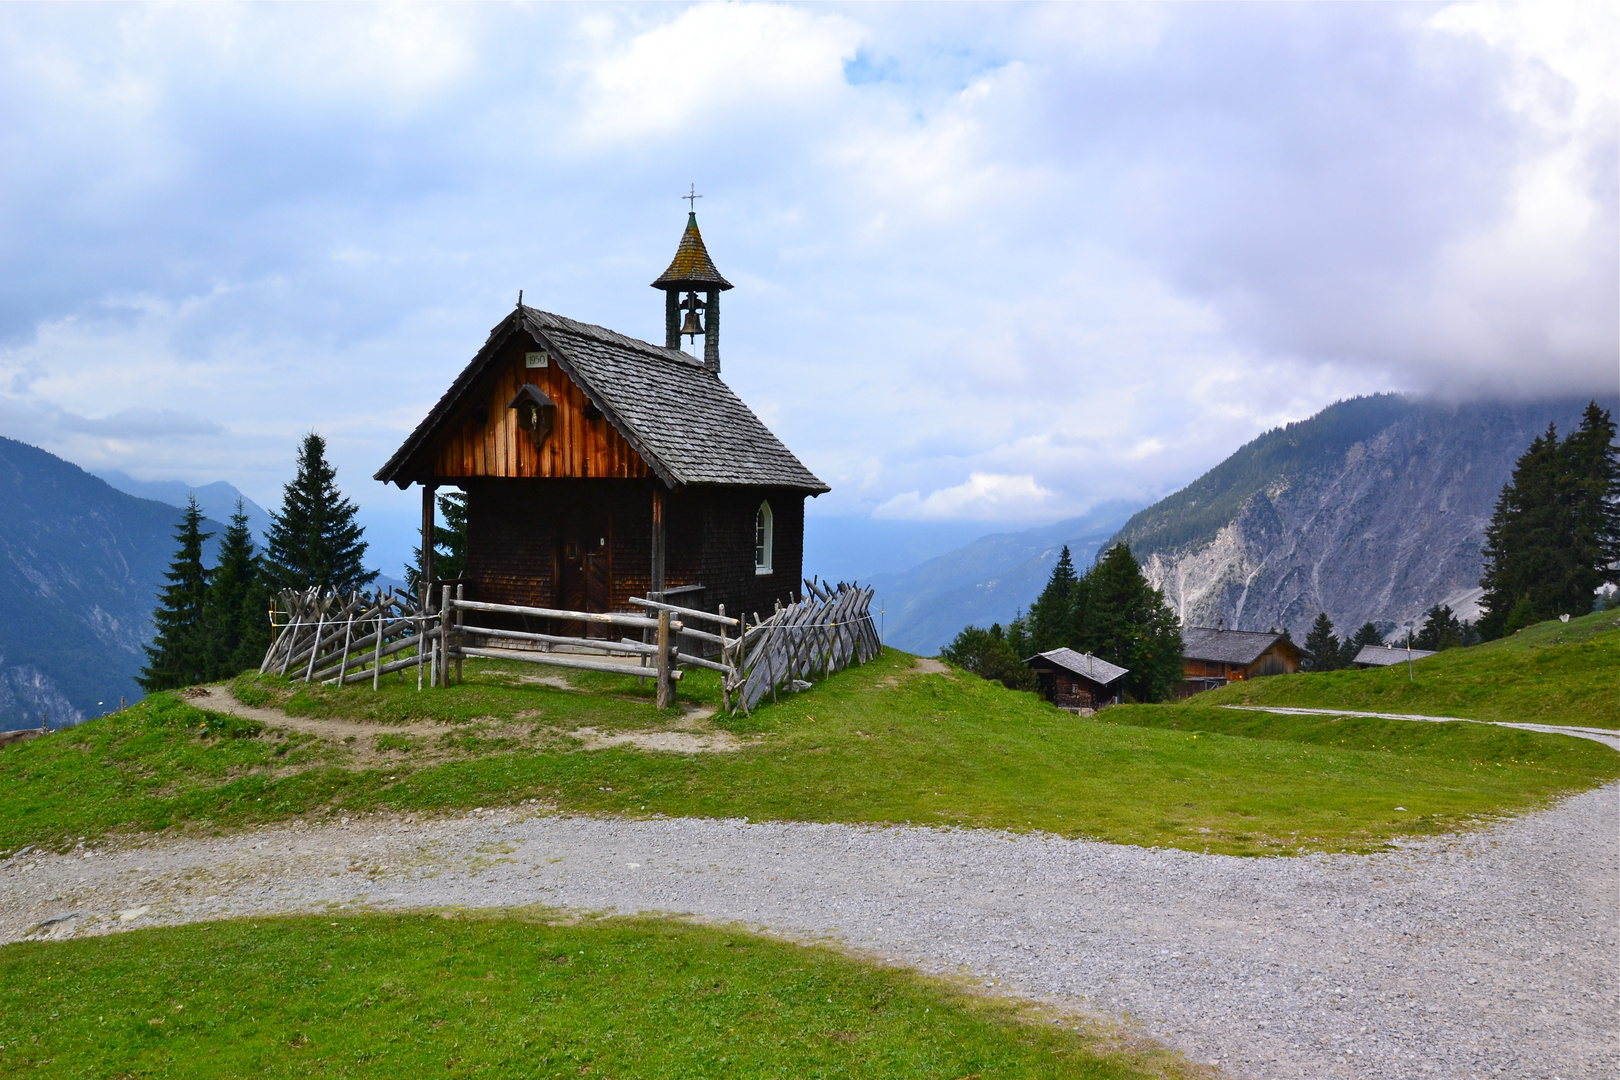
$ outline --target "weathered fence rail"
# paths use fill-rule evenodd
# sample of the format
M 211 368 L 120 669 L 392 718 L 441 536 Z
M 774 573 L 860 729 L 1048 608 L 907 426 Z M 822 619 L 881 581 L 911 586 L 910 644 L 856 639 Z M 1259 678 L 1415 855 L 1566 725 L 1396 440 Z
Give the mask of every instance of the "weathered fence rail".
M 731 665 L 736 677 L 726 690 L 737 695 L 739 704 L 746 712 L 769 694 L 774 702 L 782 689 L 792 692 L 853 664 L 863 664 L 881 653 L 882 646 L 870 613 L 873 590 L 842 582 L 832 586 L 806 579 L 807 597 L 786 607 L 779 605 L 770 617 L 745 628 L 737 641 L 726 647 L 735 658 Z
M 345 594 L 324 590 L 284 591 L 272 616 L 274 635 L 260 668 L 299 681 L 341 686 L 370 680 L 377 689 L 382 676 L 415 668 L 418 688 L 459 683 L 463 658 L 488 658 L 656 678 L 658 707 L 667 707 L 684 668 L 700 667 L 720 672 L 724 709 L 748 711 L 767 695 L 795 689 L 877 655 L 882 649 L 869 609 L 873 591 L 844 583 L 831 587 L 807 579 L 808 597 L 753 622 L 708 612 L 641 597 L 629 601 L 646 614 L 585 612 L 465 600 L 462 586 L 443 585 L 436 609 L 424 610 L 420 601 L 393 590 Z M 591 637 L 467 623 L 468 612 L 552 622 L 640 632 L 641 637 Z

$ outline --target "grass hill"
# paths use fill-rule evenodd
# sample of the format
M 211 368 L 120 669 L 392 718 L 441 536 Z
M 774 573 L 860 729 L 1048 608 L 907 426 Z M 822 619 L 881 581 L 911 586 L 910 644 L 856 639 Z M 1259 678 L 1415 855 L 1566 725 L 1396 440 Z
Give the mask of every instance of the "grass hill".
M 1333 717 L 1274 717 L 1213 707 L 1269 693 L 1293 703 L 1384 706 L 1397 699 L 1380 695 L 1404 670 L 1268 678 L 1179 705 L 1125 705 L 1084 720 L 976 677 L 888 649 L 881 658 L 744 716 L 709 715 L 720 695 L 712 673 L 693 671 L 680 684 L 678 707 L 658 713 L 635 678 L 584 673 L 544 684 L 511 662 L 469 662 L 465 685 L 418 692 L 412 682 L 385 680 L 384 689 L 293 686 L 280 679 L 243 675 L 220 698 L 161 693 L 126 711 L 59 735 L 0 749 L 0 851 L 119 832 L 247 826 L 275 820 L 374 811 L 428 811 L 529 801 L 565 811 L 985 827 L 1244 855 L 1377 850 L 1398 837 L 1439 833 L 1537 806 L 1620 775 L 1620 754 L 1594 742 L 1490 726 Z M 1457 716 L 1481 678 L 1467 657 L 1531 673 L 1513 693 L 1550 702 L 1532 717 L 1543 722 L 1593 723 L 1592 696 L 1613 678 L 1616 632 L 1612 617 L 1595 616 L 1444 658 L 1418 676 L 1432 697 L 1398 699 Z M 729 747 L 721 752 L 678 754 L 646 749 L 681 732 Z M 1578 688 L 1561 697 L 1546 693 L 1555 681 Z M 1498 714 L 1532 719 L 1507 706 Z
M 215 922 L 59 942 L 22 942 L 0 949 L 0 1004 L 8 1037 L 0 1046 L 0 1071 L 10 1075 L 207 1077 L 308 1075 L 401 1078 L 470 1074 L 485 1078 L 850 1077 L 971 1077 L 1136 1080 L 1208 1077 L 1208 1071 L 1113 1027 L 1032 1004 L 977 995 L 947 981 L 729 927 L 698 926 L 656 918 L 596 919 L 532 910 L 502 914 L 452 911 L 391 916 L 344 914 Z
M 123 493 L 83 470 L 44 451 L 10 439 L 0 438 L 0 594 L 5 597 L 0 620 L 0 730 L 38 726 L 46 713 L 53 727 L 116 709 L 121 695 L 135 701 L 142 694 L 134 680 L 146 659 L 142 647 L 151 637 L 151 612 L 174 550 L 173 535 L 183 513 L 172 505 Z M 210 520 L 204 527 L 217 535 L 205 557 L 210 560 L 223 526 Z
M 1563 622 L 1551 620 L 1525 629 L 1508 638 L 1467 648 L 1447 650 L 1409 666 L 1306 674 L 1236 683 L 1198 697 L 1201 705 L 1256 704 L 1461 717 L 1473 719 L 1620 728 L 1620 610 L 1610 610 Z

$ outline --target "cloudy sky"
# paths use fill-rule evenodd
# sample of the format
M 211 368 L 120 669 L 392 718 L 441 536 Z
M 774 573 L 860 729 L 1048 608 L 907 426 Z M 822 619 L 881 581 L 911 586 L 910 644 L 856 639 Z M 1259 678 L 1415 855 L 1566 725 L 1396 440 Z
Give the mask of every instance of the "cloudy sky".
M 369 479 L 516 300 L 651 339 L 661 336 L 662 296 L 647 286 L 673 254 L 692 182 L 709 251 L 730 280 L 722 352 L 727 380 L 834 490 L 813 512 L 996 526 L 1055 520 L 1111 498 L 1144 500 L 1184 484 L 1255 434 L 1352 394 L 1387 390 L 1522 397 L 1617 390 L 1617 23 L 1615 6 L 1275 5 L 732 6 L 23 6 L 0 7 L 0 430 L 93 469 L 120 468 L 144 479 L 226 480 L 273 507 L 303 432 L 327 434 L 346 490 L 362 504 L 383 566 L 403 560 L 416 499 Z

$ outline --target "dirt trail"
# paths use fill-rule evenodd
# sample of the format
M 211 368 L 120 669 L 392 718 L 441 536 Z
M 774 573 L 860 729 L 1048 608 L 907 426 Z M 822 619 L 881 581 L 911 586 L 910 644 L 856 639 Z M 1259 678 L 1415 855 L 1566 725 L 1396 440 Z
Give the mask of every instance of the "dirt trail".
M 294 716 L 279 708 L 253 707 L 240 702 L 225 686 L 195 687 L 182 693 L 195 706 L 263 723 L 268 728 L 302 732 L 349 748 L 359 764 L 369 761 L 396 761 L 400 758 L 371 749 L 377 735 L 404 735 L 430 740 L 467 726 L 428 721 L 394 723 Z M 590 751 L 625 746 L 656 752 L 693 754 L 736 751 L 742 744 L 733 734 L 714 727 L 710 721 L 717 710 L 713 706 L 689 708 L 674 729 L 601 732 L 593 726 L 572 729 L 542 728 L 543 732 L 579 740 L 579 750 Z M 534 731 L 533 723 L 518 717 L 499 724 Z
M 450 725 L 433 722 L 383 723 L 342 719 L 292 716 L 279 708 L 254 707 L 244 704 L 224 686 L 194 687 L 182 693 L 189 702 L 198 707 L 260 722 L 269 727 L 312 734 L 326 740 L 341 743 L 351 737 L 375 736 L 381 734 L 412 735 L 426 737 L 439 735 L 451 729 Z

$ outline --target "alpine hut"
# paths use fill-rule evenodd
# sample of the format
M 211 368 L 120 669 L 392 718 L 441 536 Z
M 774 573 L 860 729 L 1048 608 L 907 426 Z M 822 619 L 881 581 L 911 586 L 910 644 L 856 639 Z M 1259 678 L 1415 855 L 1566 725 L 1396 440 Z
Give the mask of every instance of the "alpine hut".
M 1185 627 L 1183 631 L 1184 678 L 1177 694 L 1182 698 L 1235 681 L 1272 675 L 1296 673 L 1299 669 L 1300 651 L 1287 636 L 1273 631 L 1264 633 L 1223 629 L 1224 627 Z
M 828 491 L 719 377 L 719 293 L 731 288 L 710 259 L 692 213 L 671 266 L 651 285 L 665 293 L 665 342 L 657 345 L 517 303 L 436 404 L 376 475 L 378 481 L 422 488 L 423 580 L 430 582 L 435 491 L 448 484 L 467 493 L 467 561 L 462 583 L 468 600 L 586 612 L 628 610 L 631 596 L 662 598 L 682 606 L 747 615 L 790 600 L 802 575 L 804 499 Z M 704 339 L 701 359 L 681 349 L 682 337 Z
M 1123 678 L 1129 673 L 1128 669 L 1104 661 L 1087 653 L 1081 653 L 1064 647 L 1037 654 L 1024 662 L 1036 675 L 1042 697 L 1061 708 L 1072 710 L 1093 710 L 1118 702 Z

